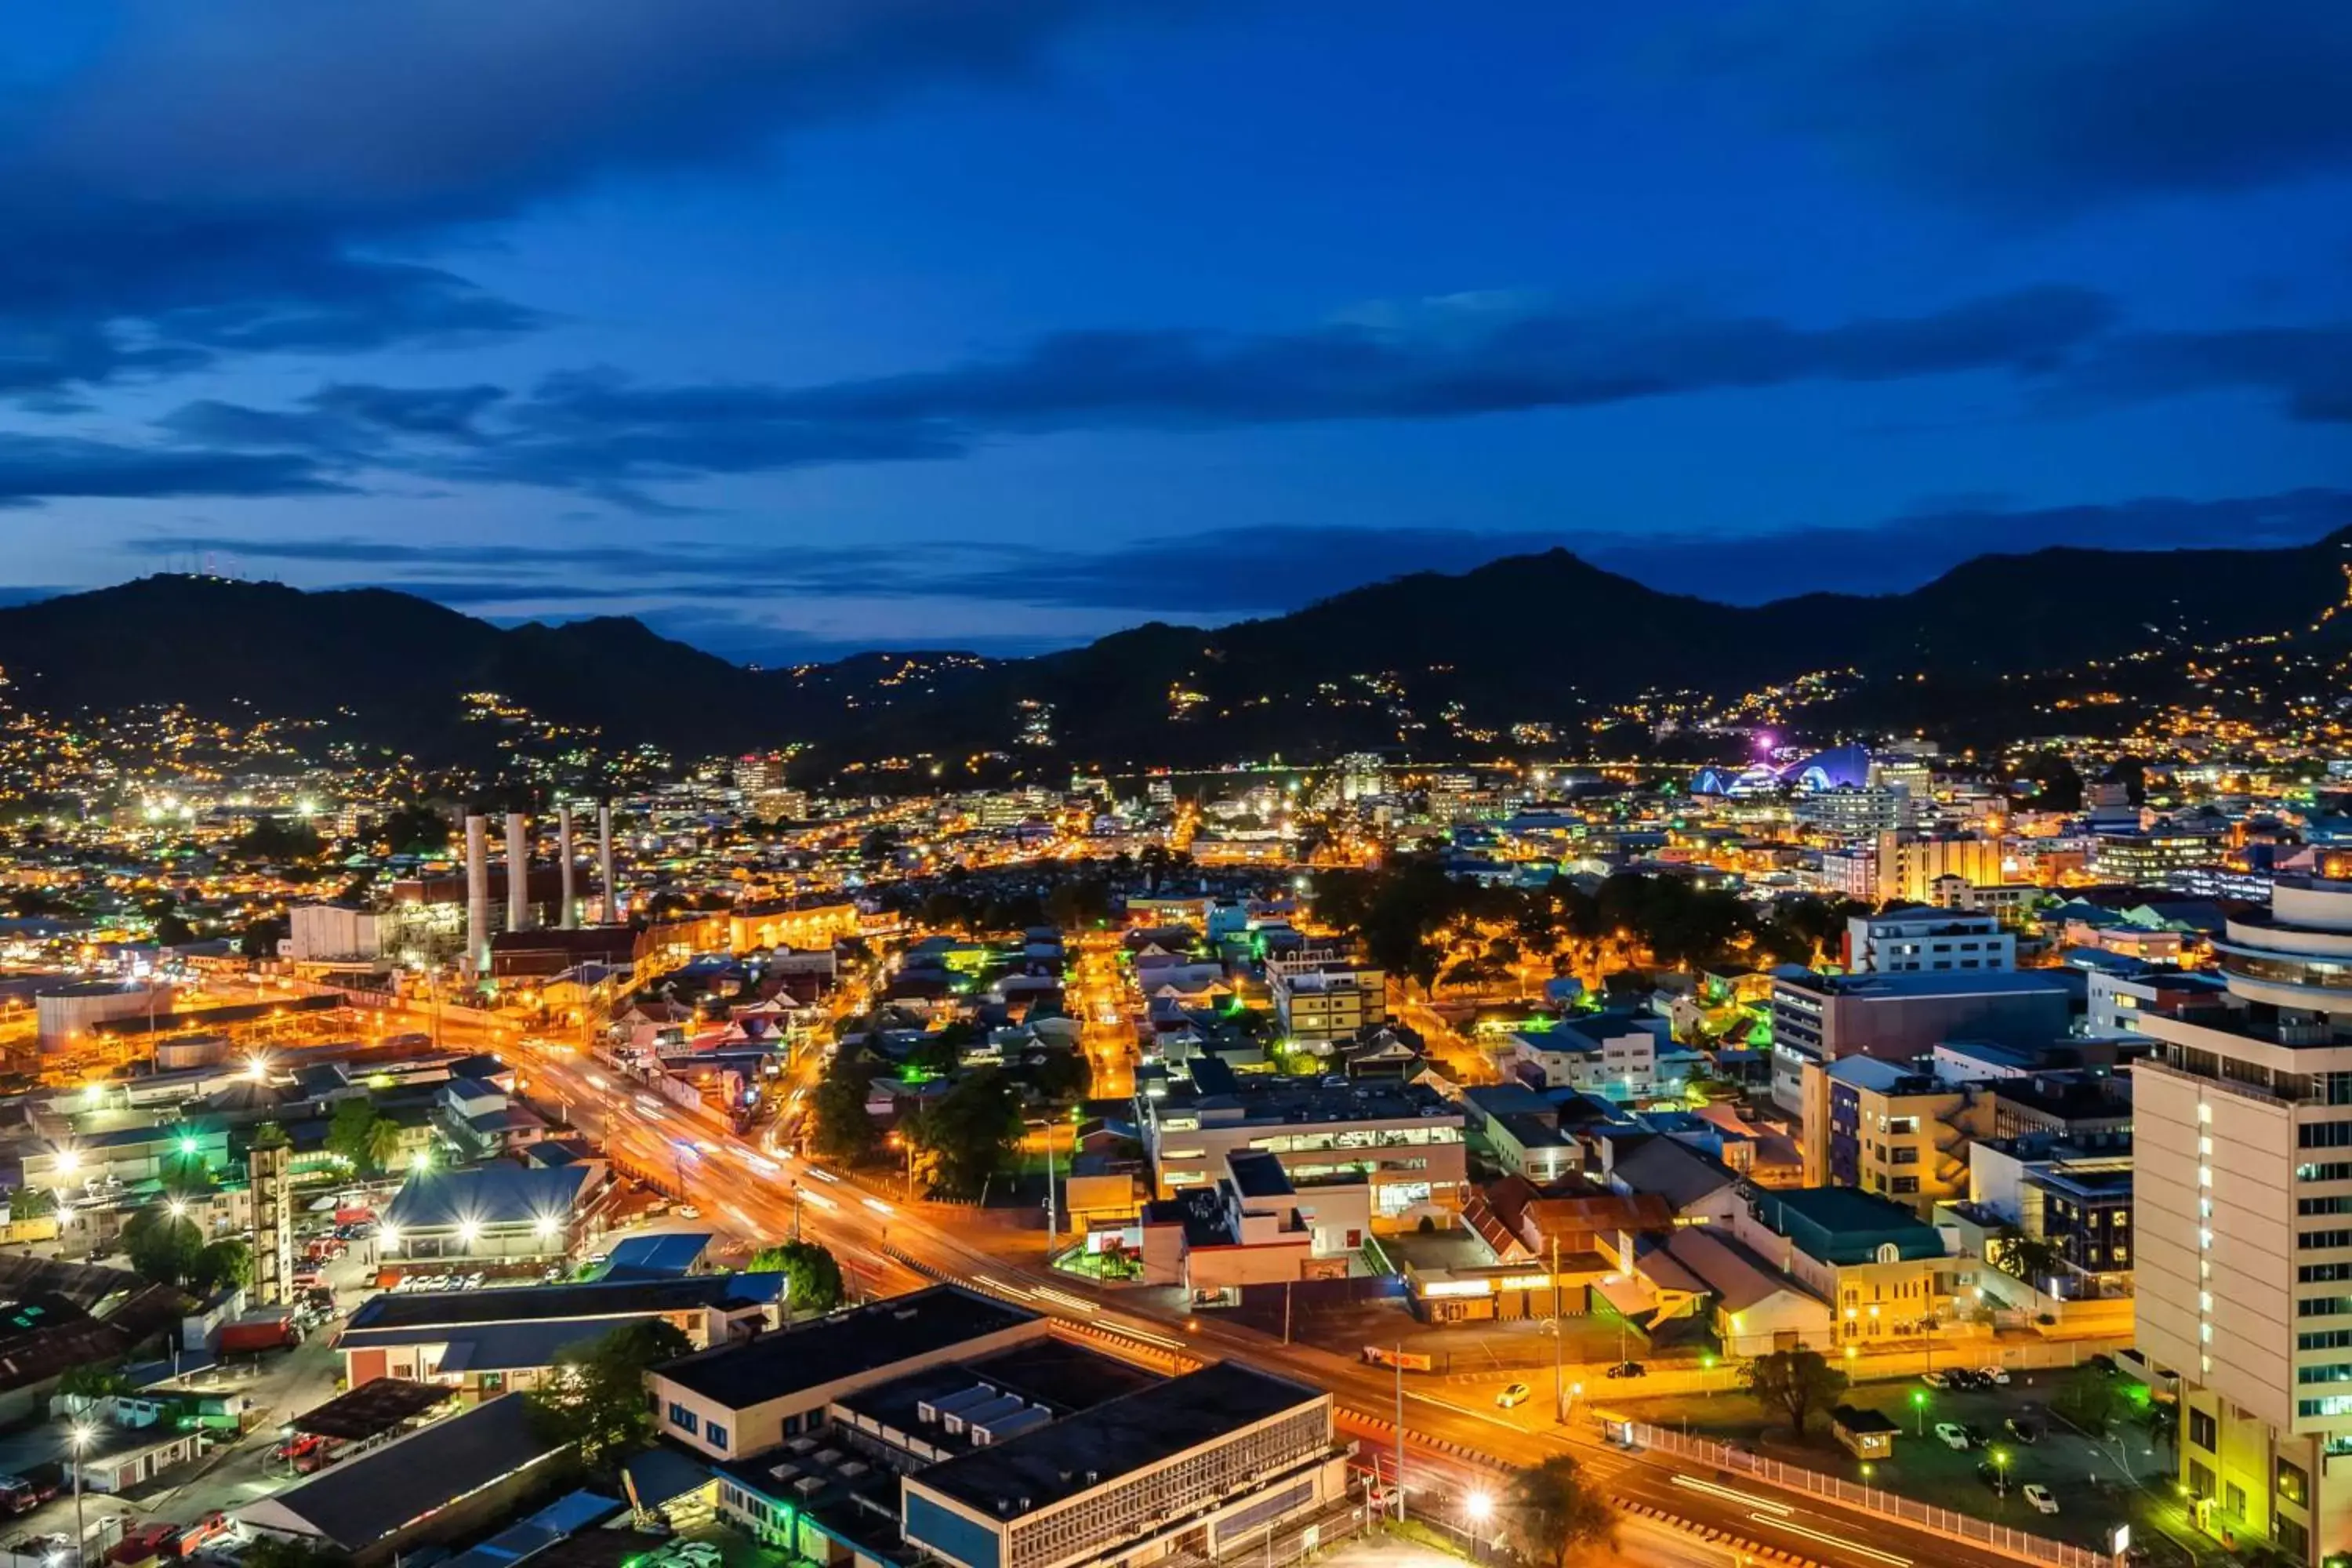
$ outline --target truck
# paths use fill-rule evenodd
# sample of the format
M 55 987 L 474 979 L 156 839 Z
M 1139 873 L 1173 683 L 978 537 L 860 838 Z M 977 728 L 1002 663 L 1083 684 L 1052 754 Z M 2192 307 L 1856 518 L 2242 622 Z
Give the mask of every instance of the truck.
M 300 1335 L 291 1307 L 277 1307 L 250 1311 L 219 1326 L 212 1348 L 220 1356 L 289 1347 L 299 1342 Z

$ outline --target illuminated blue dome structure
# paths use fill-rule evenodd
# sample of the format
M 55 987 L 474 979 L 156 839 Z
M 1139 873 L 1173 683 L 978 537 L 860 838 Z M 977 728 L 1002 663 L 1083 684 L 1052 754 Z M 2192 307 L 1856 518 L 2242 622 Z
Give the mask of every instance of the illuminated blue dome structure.
M 1849 743 L 1785 762 L 1759 762 L 1735 773 L 1713 765 L 1700 769 L 1688 786 L 1692 795 L 1738 797 L 1789 788 L 1808 794 L 1837 789 L 1864 787 L 1867 784 L 1872 754 L 1865 746 Z

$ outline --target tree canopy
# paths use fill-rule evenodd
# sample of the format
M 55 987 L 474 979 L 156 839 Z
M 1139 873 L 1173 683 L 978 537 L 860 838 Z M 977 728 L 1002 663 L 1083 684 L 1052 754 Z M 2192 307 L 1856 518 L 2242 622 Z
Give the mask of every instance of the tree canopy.
M 788 1240 L 756 1250 L 749 1263 L 754 1272 L 781 1272 L 785 1276 L 787 1306 L 793 1316 L 824 1313 L 840 1305 L 845 1296 L 845 1283 L 837 1259 L 828 1247 L 812 1241 Z
M 1556 1455 L 1515 1473 L 1500 1507 L 1503 1531 L 1524 1558 L 1536 1564 L 1563 1565 L 1585 1549 L 1616 1545 L 1617 1518 L 1608 1496 L 1584 1475 L 1580 1462 L 1570 1455 Z
M 880 1145 L 880 1132 L 866 1108 L 869 1081 L 879 1065 L 857 1039 L 843 1039 L 810 1100 L 811 1145 L 819 1155 L 853 1163 L 870 1157 Z
M 1743 1374 L 1746 1386 L 1759 1403 L 1780 1408 L 1789 1415 L 1792 1428 L 1801 1438 L 1805 1435 L 1811 1413 L 1833 1402 L 1848 1386 L 1848 1374 L 1817 1352 L 1806 1348 L 1769 1352 L 1751 1360 Z
M 1023 1125 L 1017 1100 L 1002 1072 L 987 1068 L 966 1075 L 944 1094 L 928 1102 L 908 1121 L 905 1134 L 912 1140 L 935 1191 L 951 1197 L 974 1197 L 1019 1140 Z
M 527 1394 L 541 1431 L 551 1439 L 572 1444 L 583 1464 L 606 1470 L 631 1453 L 652 1445 L 656 1427 L 645 1386 L 646 1371 L 687 1353 L 692 1347 L 683 1332 L 665 1321 L 650 1320 L 623 1325 L 590 1342 L 560 1351 L 545 1385 Z

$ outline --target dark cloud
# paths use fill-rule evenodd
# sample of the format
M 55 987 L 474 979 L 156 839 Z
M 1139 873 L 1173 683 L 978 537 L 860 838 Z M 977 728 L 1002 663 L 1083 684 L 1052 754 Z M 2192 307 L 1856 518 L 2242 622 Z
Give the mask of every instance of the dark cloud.
M 1100 331 L 1053 334 L 1013 357 L 952 369 L 809 387 L 782 399 L 782 411 L 826 425 L 929 424 L 973 430 L 1268 423 L 1307 420 L 1444 417 L 1542 408 L 1584 406 L 1728 388 L 1771 386 L 1810 381 L 1872 382 L 1968 371 L 2045 372 L 2105 329 L 2114 316 L 2109 301 L 2089 290 L 2051 285 L 1997 295 L 1917 317 L 1865 320 L 1815 329 L 1770 319 L 1668 315 L 1598 315 L 1515 310 L 1398 329 L 1349 325 L 1253 337 L 1177 331 Z
M 1894 184 L 2001 213 L 2061 216 L 2087 205 L 2160 194 L 2227 192 L 2343 172 L 2352 145 L 2352 12 L 2338 0 L 2274 0 L 2254 11 L 2228 0 L 2066 0 L 2063 4 L 2012 5 L 1981 0 L 1781 0 L 1748 10 L 1737 26 L 1713 26 L 1691 56 L 1706 72 L 1744 86 L 1762 83 L 1786 124 L 1824 139 Z
M 2061 394 L 2092 401 L 2127 401 L 2221 389 L 2249 389 L 2273 395 L 2289 416 L 2305 422 L 2352 424 L 2352 324 L 2288 328 L 2251 328 L 2231 331 L 2125 334 L 2105 344 L 2063 380 Z
M 0 506 L 20 506 L 61 498 L 156 498 L 207 496 L 254 498 L 334 493 L 343 488 L 324 475 L 311 458 L 299 453 L 196 451 L 126 446 L 83 438 L 0 434 Z
M 1985 298 L 1925 315 L 1807 327 L 1768 319 L 1435 309 L 1402 326 L 1346 325 L 1251 337 L 1175 331 L 1100 331 L 1051 335 L 1011 358 L 936 372 L 794 388 L 749 384 L 649 386 L 608 369 L 552 374 L 521 395 L 487 385 L 424 390 L 337 383 L 284 412 L 205 400 L 185 405 L 161 422 L 170 437 L 203 445 L 305 448 L 325 465 L 377 467 L 448 481 L 568 489 L 651 515 L 682 510 L 648 487 L 824 465 L 957 458 L 993 435 L 1117 426 L 1190 427 L 1318 420 L 1447 418 L 1822 380 L 1867 382 L 1976 370 L 2034 376 L 2060 366 L 2107 327 L 2110 305 L 2090 291 L 2047 286 Z
M 266 0 L 92 0 L 83 55 L 46 80 L 13 83 L 0 122 L 0 208 L 10 216 L 0 263 L 0 396 L 194 368 L 222 354 L 274 351 L 342 352 L 527 331 L 541 318 L 439 268 L 402 258 L 460 226 L 503 218 L 607 175 L 765 156 L 780 132 L 866 111 L 934 82 L 1011 78 L 1034 68 L 1045 45 L 1097 0 L 390 0 L 334 13 Z

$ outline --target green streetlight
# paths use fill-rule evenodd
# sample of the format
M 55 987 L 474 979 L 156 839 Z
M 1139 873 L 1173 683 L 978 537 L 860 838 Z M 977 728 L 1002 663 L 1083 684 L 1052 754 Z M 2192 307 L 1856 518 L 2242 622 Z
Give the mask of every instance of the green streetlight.
M 1924 1436 L 1924 1415 L 1927 1401 L 1927 1390 L 1923 1388 L 1913 1390 L 1910 1394 L 1910 1402 L 1914 1407 L 1916 1425 L 1916 1436 Z

